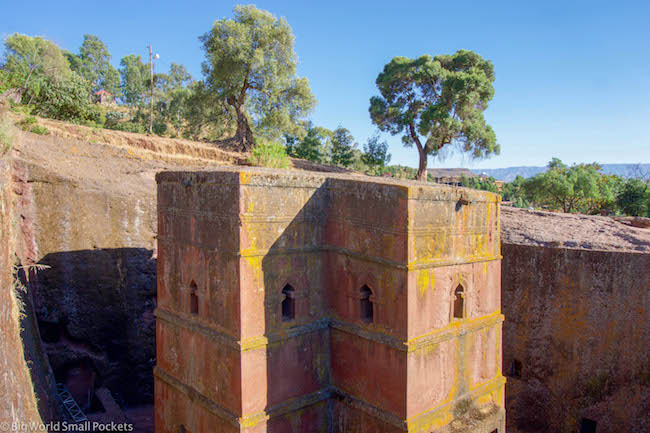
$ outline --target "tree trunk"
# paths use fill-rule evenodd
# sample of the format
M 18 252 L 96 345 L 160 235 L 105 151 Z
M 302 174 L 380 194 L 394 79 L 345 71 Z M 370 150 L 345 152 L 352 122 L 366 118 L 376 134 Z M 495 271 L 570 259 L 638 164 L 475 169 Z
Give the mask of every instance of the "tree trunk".
M 236 107 L 237 117 L 237 130 L 234 138 L 236 143 L 237 143 L 242 151 L 246 151 L 252 149 L 254 142 L 253 134 L 250 128 L 248 120 L 242 106 Z
M 419 155 L 419 166 L 418 171 L 416 176 L 416 180 L 423 181 L 427 181 L 427 156 L 425 152 L 418 147 Z
M 413 122 L 409 126 L 409 131 L 412 138 L 418 150 L 419 156 L 419 166 L 418 171 L 416 176 L 416 180 L 423 181 L 427 181 L 427 154 L 425 148 L 422 144 L 417 134 Z

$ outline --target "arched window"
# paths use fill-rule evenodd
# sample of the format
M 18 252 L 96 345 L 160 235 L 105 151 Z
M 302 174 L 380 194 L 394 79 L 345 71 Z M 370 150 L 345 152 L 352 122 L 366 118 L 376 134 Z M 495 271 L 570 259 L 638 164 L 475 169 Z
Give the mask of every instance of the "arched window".
M 199 311 L 199 304 L 198 295 L 197 293 L 198 289 L 196 284 L 194 280 L 192 280 L 190 284 L 190 313 L 194 315 L 198 315 Z
M 465 318 L 464 304 L 464 300 L 465 296 L 464 289 L 462 285 L 458 285 L 454 292 L 453 309 L 453 318 Z
M 370 288 L 365 284 L 360 290 L 360 317 L 361 321 L 368 323 L 372 323 L 374 321 L 374 317 L 373 304 L 370 298 L 372 296 L 372 292 Z
M 283 297 L 282 304 L 282 319 L 285 323 L 291 321 L 295 319 L 295 292 L 293 288 L 288 284 L 282 290 Z

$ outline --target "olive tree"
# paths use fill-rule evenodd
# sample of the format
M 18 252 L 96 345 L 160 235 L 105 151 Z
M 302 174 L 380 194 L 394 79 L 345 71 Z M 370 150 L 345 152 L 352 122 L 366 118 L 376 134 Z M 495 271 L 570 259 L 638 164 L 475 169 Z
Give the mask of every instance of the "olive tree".
M 253 128 L 272 138 L 280 137 L 283 133 L 296 134 L 302 131 L 300 120 L 309 113 L 316 104 L 307 79 L 296 77 L 297 57 L 294 51 L 294 36 L 285 18 L 277 18 L 269 12 L 250 6 L 235 6 L 233 19 L 223 19 L 216 21 L 209 32 L 200 37 L 205 53 L 203 67 L 207 88 L 227 109 L 228 115 L 236 121 L 236 133 L 228 140 L 242 150 L 250 149 L 254 143 Z

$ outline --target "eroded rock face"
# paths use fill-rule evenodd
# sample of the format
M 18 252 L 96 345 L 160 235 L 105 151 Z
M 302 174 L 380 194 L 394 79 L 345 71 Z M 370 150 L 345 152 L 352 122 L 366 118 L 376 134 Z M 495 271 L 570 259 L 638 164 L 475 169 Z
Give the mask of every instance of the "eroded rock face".
M 39 385 L 31 380 L 29 371 L 23 355 L 23 343 L 20 333 L 21 326 L 19 306 L 16 298 L 14 276 L 15 257 L 17 246 L 17 233 L 18 225 L 15 210 L 16 205 L 14 186 L 11 180 L 11 167 L 6 159 L 0 159 L 0 397 L 0 422 L 37 423 L 41 421 L 37 408 L 37 402 L 34 396 L 34 388 Z
M 40 166 L 26 163 L 25 181 L 31 185 L 31 197 L 23 197 L 31 202 L 31 215 L 26 211 L 26 218 L 33 218 L 33 228 L 22 236 L 33 241 L 38 264 L 45 266 L 29 281 L 44 347 L 57 380 L 66 383 L 81 406 L 89 406 L 88 390 L 102 386 L 109 388 L 121 404 L 136 405 L 153 402 L 153 380 L 151 371 L 155 362 L 155 337 L 153 312 L 156 300 L 156 266 L 154 233 L 156 228 L 154 194 L 120 192 L 113 189 L 98 189 L 96 185 L 86 186 Z
M 502 248 L 503 259 L 502 306 L 506 319 L 503 329 L 503 372 L 510 377 L 505 388 L 509 427 L 514 432 L 554 432 L 577 431 L 581 420 L 597 422 L 598 433 L 635 433 L 647 430 L 650 423 L 648 408 L 650 400 L 650 332 L 648 325 L 650 302 L 648 291 L 650 284 L 650 254 L 613 251 L 595 251 L 503 243 Z

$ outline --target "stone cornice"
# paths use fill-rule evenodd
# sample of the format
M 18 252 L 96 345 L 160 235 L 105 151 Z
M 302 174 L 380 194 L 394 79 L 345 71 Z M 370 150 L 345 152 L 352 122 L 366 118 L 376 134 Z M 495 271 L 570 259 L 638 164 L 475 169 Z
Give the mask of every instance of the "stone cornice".
M 267 347 L 269 345 L 294 337 L 331 328 L 388 346 L 396 350 L 409 353 L 469 333 L 492 327 L 503 322 L 504 316 L 499 312 L 471 320 L 465 320 L 451 323 L 445 327 L 435 330 L 428 334 L 408 340 L 403 340 L 391 335 L 386 334 L 355 324 L 332 318 L 326 318 L 273 332 L 268 334 L 243 340 L 239 340 L 227 334 L 210 324 L 203 323 L 158 307 L 155 311 L 156 318 L 174 325 L 179 326 L 201 335 L 234 350 L 243 352 Z
M 261 257 L 278 255 L 312 254 L 324 252 L 333 252 L 364 261 L 375 263 L 399 269 L 408 270 L 418 270 L 484 262 L 497 261 L 502 259 L 502 255 L 489 255 L 464 258 L 445 258 L 427 261 L 418 260 L 407 263 L 400 262 L 384 258 L 369 255 L 359 252 L 341 247 L 328 245 L 315 246 L 288 248 L 254 249 L 249 250 L 233 251 L 227 254 L 231 257 Z M 159 241 L 174 243 L 180 245 L 194 246 L 213 252 L 222 251 L 217 248 L 207 248 L 198 243 L 188 242 L 184 242 L 164 236 L 158 236 Z

